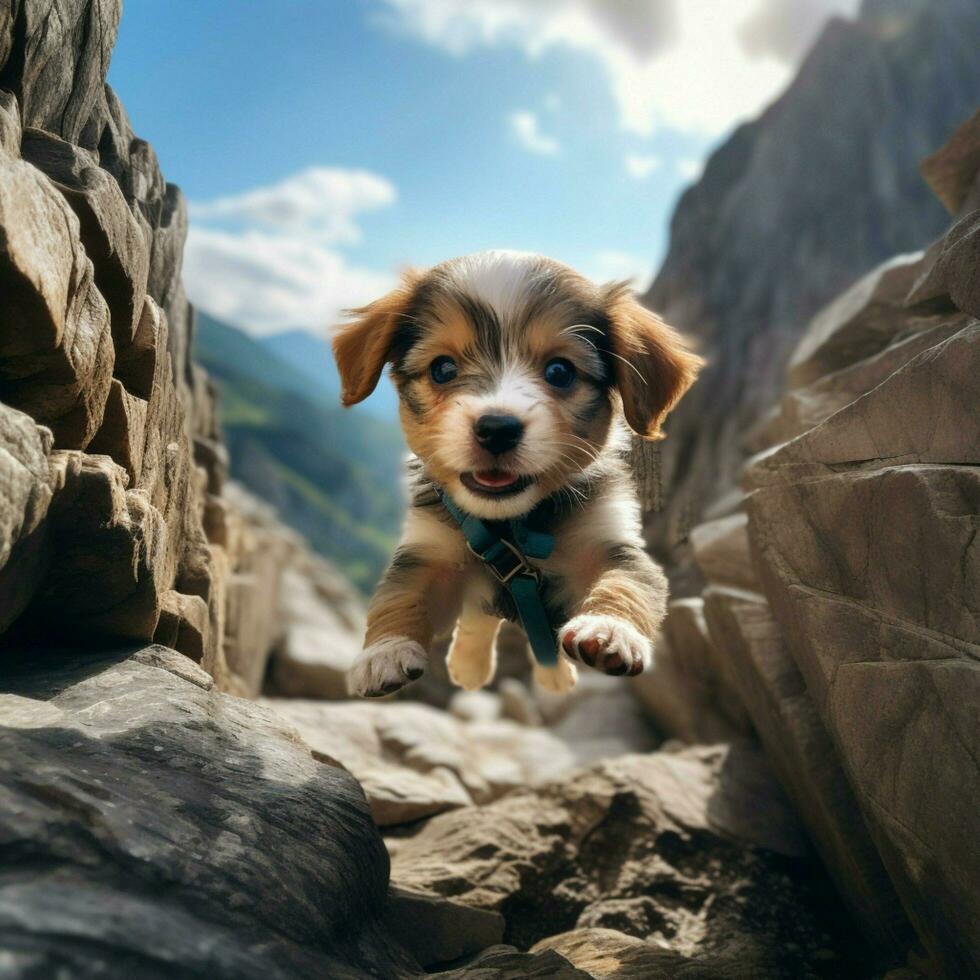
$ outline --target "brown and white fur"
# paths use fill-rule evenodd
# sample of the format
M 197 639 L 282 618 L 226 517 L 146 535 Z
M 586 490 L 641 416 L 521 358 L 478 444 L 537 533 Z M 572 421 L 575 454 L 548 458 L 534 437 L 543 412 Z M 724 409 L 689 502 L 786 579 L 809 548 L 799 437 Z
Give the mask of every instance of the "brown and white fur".
M 373 391 L 387 363 L 401 399 L 400 416 L 410 451 L 410 503 L 402 538 L 369 607 L 365 648 L 349 672 L 350 693 L 370 697 L 387 695 L 423 675 L 432 638 L 455 631 L 447 663 L 452 681 L 471 691 L 489 683 L 495 671 L 495 638 L 502 619 L 515 617 L 509 595 L 467 548 L 462 534 L 433 489 L 438 483 L 462 509 L 487 521 L 525 516 L 542 501 L 556 542 L 552 556 L 540 562 L 546 604 L 559 628 L 560 662 L 549 669 L 534 663 L 535 680 L 551 691 L 566 691 L 576 684 L 576 660 L 611 674 L 638 674 L 652 663 L 652 640 L 666 612 L 667 584 L 661 569 L 646 555 L 628 460 L 628 427 L 645 438 L 660 438 L 663 418 L 695 379 L 700 362 L 672 329 L 638 303 L 623 282 L 598 286 L 558 262 L 526 253 L 490 251 L 448 261 L 425 272 L 408 272 L 394 292 L 354 313 L 333 339 L 345 406 L 360 402 Z M 489 449 L 475 436 L 477 422 L 490 414 L 519 421 L 522 430 L 516 444 Z M 558 357 L 575 368 L 573 383 L 558 389 L 544 379 L 545 367 Z M 431 374 L 434 360 L 452 357 L 458 374 L 439 384 Z M 480 482 L 514 481 L 503 490 Z

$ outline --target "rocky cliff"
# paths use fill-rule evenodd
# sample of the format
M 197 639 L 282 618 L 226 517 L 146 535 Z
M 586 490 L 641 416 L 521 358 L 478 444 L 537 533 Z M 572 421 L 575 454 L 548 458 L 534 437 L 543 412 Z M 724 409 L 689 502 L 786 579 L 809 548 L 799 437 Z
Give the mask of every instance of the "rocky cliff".
M 160 641 L 192 657 L 212 675 L 219 689 L 254 695 L 259 691 L 272 647 L 287 642 L 289 630 L 279 599 L 279 584 L 288 566 L 332 583 L 318 597 L 347 619 L 346 631 L 357 630 L 356 602 L 338 577 L 308 555 L 300 541 L 243 496 L 224 493 L 227 454 L 221 442 L 212 385 L 190 355 L 194 316 L 179 277 L 187 216 L 180 190 L 165 181 L 151 146 L 134 134 L 121 103 L 104 81 L 120 12 L 118 2 L 6 4 L 0 16 L 0 411 L 0 642 L 8 646 Z
M 709 362 L 700 382 L 672 415 L 661 455 L 663 511 L 651 517 L 650 537 L 658 554 L 678 560 L 676 547 L 712 505 L 723 507 L 746 455 L 745 438 L 780 391 L 787 362 L 804 326 L 817 309 L 871 268 L 892 255 L 921 248 L 944 228 L 944 211 L 919 178 L 916 166 L 973 110 L 980 85 L 980 62 L 974 54 L 980 34 L 980 7 L 972 0 L 866 0 L 857 21 L 831 21 L 786 92 L 758 120 L 743 126 L 712 155 L 700 180 L 683 195 L 673 217 L 668 255 L 644 301 L 697 340 Z
M 975 114 L 921 169 L 937 195 L 954 213 L 953 225 L 923 253 L 896 257 L 874 270 L 816 314 L 790 357 L 786 392 L 770 413 L 743 481 L 746 494 L 734 514 L 694 528 L 692 550 L 707 586 L 700 596 L 672 604 L 657 673 L 643 681 L 647 704 L 665 729 L 698 739 L 708 724 L 754 727 L 861 930 L 887 961 L 917 936 L 928 953 L 916 962 L 929 976 L 962 977 L 980 974 L 980 909 L 975 886 L 980 877 L 980 825 L 975 804 L 980 787 L 980 731 L 975 708 L 980 701 L 980 535 L 980 113 Z

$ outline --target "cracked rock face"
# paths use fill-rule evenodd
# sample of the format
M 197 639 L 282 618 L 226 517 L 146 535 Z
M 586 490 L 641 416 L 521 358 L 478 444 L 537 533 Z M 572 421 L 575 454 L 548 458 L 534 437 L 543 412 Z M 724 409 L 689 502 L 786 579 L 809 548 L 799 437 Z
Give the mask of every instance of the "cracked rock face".
M 924 164 L 924 173 L 956 217 L 949 230 L 924 252 L 887 261 L 832 301 L 813 319 L 790 361 L 786 393 L 750 438 L 755 455 L 741 478 L 747 494 L 734 516 L 696 528 L 690 538 L 706 587 L 698 599 L 708 628 L 684 648 L 709 668 L 701 690 L 735 690 L 880 969 L 905 963 L 910 949 L 925 947 L 917 965 L 936 976 L 969 976 L 980 971 L 980 906 L 974 885 L 980 878 L 980 852 L 976 801 L 980 792 L 980 734 L 975 706 L 980 702 L 980 325 L 977 315 L 980 128 L 974 115 Z M 746 532 L 751 551 L 738 558 L 738 525 Z
M 976 212 L 967 211 L 921 260 L 917 282 L 902 305 L 876 322 L 875 333 L 886 344 L 873 352 L 851 348 L 852 360 L 833 364 L 834 372 L 792 395 L 822 392 L 840 400 L 789 442 L 761 454 L 747 473 L 749 531 L 758 572 L 782 636 L 782 656 L 790 655 L 803 683 L 801 689 L 826 732 L 882 862 L 932 962 L 931 969 L 944 975 L 969 975 L 980 970 L 980 908 L 973 885 L 980 877 L 976 800 L 980 791 L 976 706 L 980 699 L 980 386 L 980 325 L 977 321 Z M 926 166 L 943 188 L 970 184 L 976 175 L 978 130 L 974 118 Z M 835 863 L 857 896 L 861 881 L 840 854 Z M 774 717 L 757 700 L 756 723 L 772 732 Z M 803 751 L 804 739 L 777 723 L 785 739 Z M 867 850 L 862 843 L 852 848 L 852 858 Z M 958 204 L 965 194 L 948 190 Z

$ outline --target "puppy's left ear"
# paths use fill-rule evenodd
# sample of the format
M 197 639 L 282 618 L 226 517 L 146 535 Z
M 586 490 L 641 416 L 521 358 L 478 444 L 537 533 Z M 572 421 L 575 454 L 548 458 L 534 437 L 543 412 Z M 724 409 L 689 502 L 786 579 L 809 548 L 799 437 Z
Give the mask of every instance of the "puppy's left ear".
M 359 403 L 373 392 L 391 352 L 398 328 L 404 324 L 422 274 L 414 270 L 408 270 L 403 275 L 401 284 L 387 295 L 363 307 L 347 311 L 353 319 L 337 327 L 332 344 L 342 386 L 341 402 L 346 407 Z
M 649 439 L 662 439 L 661 424 L 666 416 L 693 383 L 703 361 L 687 347 L 679 334 L 636 300 L 628 283 L 614 283 L 604 288 L 605 308 L 610 327 L 610 340 L 616 384 L 621 396 L 626 420 L 635 433 Z

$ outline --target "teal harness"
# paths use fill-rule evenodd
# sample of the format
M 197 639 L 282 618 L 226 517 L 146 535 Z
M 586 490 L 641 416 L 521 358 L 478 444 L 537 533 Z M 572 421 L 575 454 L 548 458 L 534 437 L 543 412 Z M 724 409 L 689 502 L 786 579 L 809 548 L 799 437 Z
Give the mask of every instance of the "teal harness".
M 555 666 L 558 661 L 557 639 L 541 595 L 541 572 L 528 562 L 526 558 L 543 559 L 549 557 L 554 548 L 554 535 L 530 528 L 525 518 L 506 521 L 513 542 L 497 533 L 489 524 L 459 508 L 442 488 L 437 488 L 440 499 L 463 533 L 470 551 L 484 563 L 497 580 L 510 594 L 536 660 L 543 666 Z

